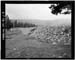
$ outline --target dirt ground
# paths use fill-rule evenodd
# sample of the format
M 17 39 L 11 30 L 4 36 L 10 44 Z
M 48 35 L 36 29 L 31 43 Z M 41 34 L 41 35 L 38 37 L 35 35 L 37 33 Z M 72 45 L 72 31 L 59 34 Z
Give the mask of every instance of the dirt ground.
M 33 36 L 33 37 L 29 35 L 27 35 L 31 32 L 29 31 L 33 28 L 27 29 L 29 28 L 24 29 L 26 28 L 20 28 L 18 29 L 14 29 L 11 31 L 7 31 L 6 36 L 6 58 L 71 58 L 71 45 L 55 45 L 44 43 L 43 43 L 39 41 Z

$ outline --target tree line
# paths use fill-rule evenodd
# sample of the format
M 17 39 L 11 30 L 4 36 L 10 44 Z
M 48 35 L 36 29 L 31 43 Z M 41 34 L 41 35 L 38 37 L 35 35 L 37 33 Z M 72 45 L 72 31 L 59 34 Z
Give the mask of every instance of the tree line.
M 23 28 L 28 27 L 35 27 L 36 25 L 35 24 L 24 22 L 26 23 L 20 22 L 19 22 L 16 20 L 13 22 L 10 20 L 8 15 L 6 15 L 5 18 L 5 29 L 9 29 L 8 30 L 11 28 L 20 27 L 25 27 Z

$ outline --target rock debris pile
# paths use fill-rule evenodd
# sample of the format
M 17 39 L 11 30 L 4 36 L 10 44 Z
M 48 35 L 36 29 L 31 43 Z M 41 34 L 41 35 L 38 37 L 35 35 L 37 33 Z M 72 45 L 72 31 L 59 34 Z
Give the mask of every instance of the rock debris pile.
M 32 36 L 36 37 L 37 40 L 41 42 L 51 43 L 54 44 L 58 44 L 56 43 L 61 44 L 59 43 L 64 44 L 70 44 L 71 42 L 71 26 L 42 26 L 38 27 L 33 33 Z

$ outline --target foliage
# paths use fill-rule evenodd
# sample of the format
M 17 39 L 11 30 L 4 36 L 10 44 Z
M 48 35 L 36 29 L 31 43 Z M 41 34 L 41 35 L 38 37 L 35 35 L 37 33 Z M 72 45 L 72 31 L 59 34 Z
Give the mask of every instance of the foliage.
M 70 14 L 71 13 L 70 10 L 72 10 L 72 2 L 70 1 L 66 1 L 62 2 L 63 1 L 59 2 L 55 3 L 57 4 L 52 4 L 49 8 L 53 10 L 51 11 L 52 13 L 57 15 L 58 13 L 63 14 Z M 67 7 L 67 11 L 66 11 L 62 13 L 63 9 L 66 9 Z
M 16 20 L 13 22 L 10 20 L 8 15 L 6 16 L 5 17 L 5 27 L 8 31 L 10 28 L 21 27 L 25 27 L 23 28 L 28 27 L 35 27 L 37 25 L 30 23 L 28 23 L 24 22 L 26 23 L 20 22 L 19 22 Z
M 13 25 L 11 21 L 10 21 L 8 16 L 9 15 L 5 16 L 5 29 L 10 30 L 8 29 L 12 28 L 12 24 Z

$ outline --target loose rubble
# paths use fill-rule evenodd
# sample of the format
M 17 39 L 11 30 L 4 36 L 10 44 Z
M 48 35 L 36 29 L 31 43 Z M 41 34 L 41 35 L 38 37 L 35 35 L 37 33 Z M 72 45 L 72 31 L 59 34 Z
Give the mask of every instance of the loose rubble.
M 41 27 L 42 26 L 38 27 L 33 33 L 32 36 L 37 37 L 35 38 L 41 42 L 51 43 L 54 44 L 59 43 L 66 44 L 70 44 L 71 42 L 71 26 L 45 26 Z

